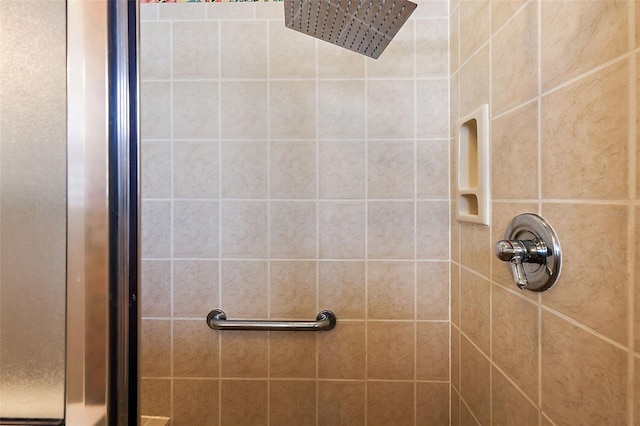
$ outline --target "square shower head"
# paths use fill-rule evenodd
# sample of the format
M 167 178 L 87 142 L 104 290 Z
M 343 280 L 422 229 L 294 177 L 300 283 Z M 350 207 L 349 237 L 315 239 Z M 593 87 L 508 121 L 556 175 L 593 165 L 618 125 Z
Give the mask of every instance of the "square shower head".
M 417 5 L 409 0 L 284 0 L 285 18 L 285 23 L 287 27 L 375 59 L 377 59 L 412 13 Z

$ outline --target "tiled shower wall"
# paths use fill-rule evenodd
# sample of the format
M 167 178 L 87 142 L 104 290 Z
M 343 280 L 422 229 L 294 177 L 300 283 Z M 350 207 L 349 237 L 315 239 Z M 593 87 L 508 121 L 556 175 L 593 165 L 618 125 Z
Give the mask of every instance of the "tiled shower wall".
M 452 222 L 452 425 L 607 425 L 640 424 L 640 300 L 638 296 L 640 255 L 638 147 L 638 79 L 640 36 L 640 5 L 634 1 L 459 1 L 451 2 L 451 123 L 485 103 L 490 104 L 493 216 L 490 227 Z M 522 211 L 542 214 L 557 231 L 563 248 L 564 266 L 558 285 L 544 294 L 522 293 L 515 286 L 504 264 L 493 256 L 491 247 L 501 237 L 510 219 Z
M 417 10 L 377 62 L 284 28 L 282 3 L 216 3 L 142 4 L 141 45 L 143 177 L 142 413 L 146 415 L 171 416 L 173 425 L 446 425 L 449 421 L 449 156 L 449 113 L 448 2 L 420 0 Z M 314 319 L 319 309 L 332 309 L 339 319 L 334 331 L 319 333 L 214 332 L 206 326 L 205 315 L 218 306 L 231 318 Z

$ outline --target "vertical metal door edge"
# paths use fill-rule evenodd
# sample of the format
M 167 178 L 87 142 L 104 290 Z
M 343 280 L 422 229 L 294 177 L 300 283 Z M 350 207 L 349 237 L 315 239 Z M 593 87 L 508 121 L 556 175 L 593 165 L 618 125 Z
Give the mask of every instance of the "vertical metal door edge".
M 137 2 L 133 0 L 109 2 L 108 14 L 109 30 L 109 80 L 110 152 L 109 157 L 110 251 L 111 255 L 110 268 L 111 275 L 110 286 L 111 313 L 110 330 L 110 393 L 109 416 L 113 425 L 137 425 L 139 421 L 139 377 L 138 370 L 139 300 L 138 296 L 139 198 L 139 184 L 138 89 L 137 47 L 138 43 L 137 16 Z
M 66 396 L 65 422 L 70 426 L 110 424 L 107 409 L 108 402 L 109 342 L 109 234 L 108 173 L 108 49 L 107 0 L 81 1 L 67 1 L 67 74 L 68 84 L 67 107 L 67 159 L 68 163 L 67 180 L 68 203 L 67 224 L 67 312 Z

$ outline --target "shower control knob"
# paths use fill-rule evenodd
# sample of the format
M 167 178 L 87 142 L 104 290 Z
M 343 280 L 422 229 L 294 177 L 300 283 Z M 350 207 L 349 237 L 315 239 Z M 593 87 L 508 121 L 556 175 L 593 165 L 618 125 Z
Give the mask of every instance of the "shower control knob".
M 535 214 L 527 213 L 516 216 L 506 229 L 504 239 L 496 243 L 494 251 L 497 258 L 508 263 L 515 282 L 519 288 L 534 291 L 545 291 L 555 284 L 559 276 L 561 263 L 561 255 L 560 244 L 554 231 L 544 219 Z
M 528 285 L 527 275 L 523 266 L 523 262 L 543 264 L 546 258 L 550 254 L 544 242 L 539 240 L 501 240 L 496 244 L 494 249 L 497 257 L 501 260 L 510 262 L 513 276 L 517 286 L 521 289 L 526 289 Z

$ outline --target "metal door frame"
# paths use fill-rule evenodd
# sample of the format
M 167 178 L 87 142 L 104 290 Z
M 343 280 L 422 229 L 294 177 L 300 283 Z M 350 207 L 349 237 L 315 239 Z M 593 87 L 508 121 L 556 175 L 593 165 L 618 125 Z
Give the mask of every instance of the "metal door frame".
M 138 6 L 136 0 L 71 0 L 67 2 L 68 150 L 67 329 L 66 407 L 65 422 L 70 426 L 95 424 L 106 425 L 137 425 L 139 421 L 138 331 L 139 327 L 139 200 L 138 74 L 137 67 L 138 32 L 137 28 Z

